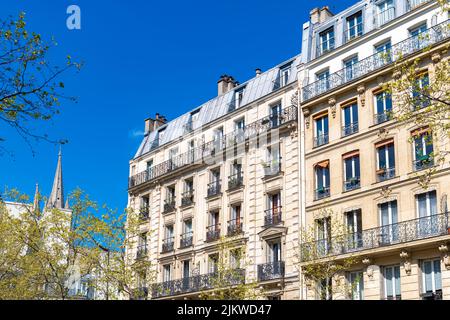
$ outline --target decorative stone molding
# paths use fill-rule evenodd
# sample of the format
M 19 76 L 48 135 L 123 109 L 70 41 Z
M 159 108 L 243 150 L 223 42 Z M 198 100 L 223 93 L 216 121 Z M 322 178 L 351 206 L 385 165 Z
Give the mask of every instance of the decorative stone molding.
M 441 252 L 444 265 L 447 270 L 450 270 L 450 263 L 449 248 L 447 244 L 441 244 L 438 248 L 439 252 Z
M 298 107 L 299 103 L 298 104 L 299 100 L 299 90 L 296 90 L 291 96 L 291 104 L 296 107 Z
M 302 110 L 304 111 L 303 112 L 305 121 L 305 125 L 306 129 L 309 129 L 310 125 L 310 110 L 306 108 Z
M 386 136 L 390 133 L 389 132 L 386 128 L 382 128 L 378 131 L 377 135 L 380 139 L 384 139 L 388 137 Z
M 366 89 L 363 83 L 357 87 L 357 91 L 358 93 L 361 106 L 362 107 L 366 106 L 365 105 L 365 95 Z
M 435 64 L 441 61 L 441 54 L 438 52 L 436 52 L 432 54 L 431 59 Z
M 336 99 L 333 97 L 331 97 L 330 99 L 329 97 L 328 104 L 331 110 L 332 118 L 334 119 L 336 116 Z
M 400 257 L 403 261 L 403 264 L 405 272 L 408 276 L 411 275 L 411 267 L 410 254 L 406 251 L 404 250 L 400 252 Z
M 386 186 L 381 188 L 380 195 L 382 198 L 386 198 L 390 197 L 390 196 L 392 192 L 392 190 L 388 187 Z
M 401 71 L 399 70 L 394 70 L 393 74 L 393 78 L 395 79 L 399 79 L 401 76 Z

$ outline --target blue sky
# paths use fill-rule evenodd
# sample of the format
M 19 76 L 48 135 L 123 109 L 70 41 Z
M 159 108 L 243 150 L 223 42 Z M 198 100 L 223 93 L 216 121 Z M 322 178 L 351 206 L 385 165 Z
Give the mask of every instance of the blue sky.
M 86 63 L 80 73 L 69 73 L 64 76 L 67 94 L 77 96 L 78 103 L 64 103 L 61 115 L 38 129 L 56 139 L 66 138 L 70 143 L 63 148 L 63 174 L 66 193 L 78 186 L 88 192 L 92 198 L 121 210 L 126 206 L 128 163 L 139 146 L 145 118 L 159 112 L 172 119 L 214 97 L 217 92 L 217 80 L 222 73 L 231 74 L 241 82 L 253 77 L 255 68 L 267 69 L 299 53 L 301 46 L 301 25 L 309 19 L 311 8 L 328 5 L 333 12 L 340 11 L 357 1 L 287 0 L 169 1 L 57 0 L 1 0 L 0 5 L 0 17 L 15 16 L 22 10 L 27 13 L 28 29 L 40 33 L 45 37 L 54 36 L 59 44 L 51 53 L 54 62 L 63 62 L 67 54 Z M 14 154 L 0 156 L 0 188 L 14 187 L 32 195 L 36 181 L 40 184 L 41 190 L 46 196 L 50 191 L 57 159 L 58 147 L 42 142 L 33 145 L 37 152 L 34 156 L 24 141 L 0 123 L 0 136 L 7 138 L 5 146 Z M 72 3 L 81 7 L 82 30 L 68 30 L 66 26 L 66 9 Z

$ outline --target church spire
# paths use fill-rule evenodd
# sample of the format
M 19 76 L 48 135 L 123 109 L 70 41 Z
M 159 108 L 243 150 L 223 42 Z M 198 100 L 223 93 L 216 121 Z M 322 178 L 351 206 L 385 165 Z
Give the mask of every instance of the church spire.
M 36 185 L 36 186 L 34 198 L 33 205 L 32 209 L 34 214 L 38 216 L 39 216 L 40 212 L 40 199 L 39 186 L 37 182 Z
M 65 205 L 64 200 L 63 179 L 62 174 L 62 156 L 61 147 L 60 147 L 58 156 L 58 160 L 53 184 L 51 193 L 47 202 L 47 208 L 50 209 L 56 208 L 59 209 L 64 209 Z

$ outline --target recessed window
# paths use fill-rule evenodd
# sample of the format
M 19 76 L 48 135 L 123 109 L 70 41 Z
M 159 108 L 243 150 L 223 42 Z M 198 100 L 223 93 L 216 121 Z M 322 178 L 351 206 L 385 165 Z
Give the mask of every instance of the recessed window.
M 394 143 L 393 138 L 379 143 L 375 145 L 377 153 L 377 181 L 384 181 L 393 178 L 395 175 L 395 156 Z
M 360 162 L 359 151 L 354 151 L 343 156 L 344 168 L 344 179 L 345 177 L 344 186 L 344 191 L 348 191 L 360 188 Z
M 348 41 L 352 39 L 362 35 L 363 33 L 363 25 L 362 12 L 360 11 L 346 18 L 346 27 L 344 35 L 345 37 L 345 41 Z
M 398 240 L 399 234 L 399 230 L 397 225 L 398 221 L 397 202 L 398 201 L 395 200 L 379 204 L 379 210 L 381 226 L 380 239 L 379 238 L 380 245 L 386 245 L 391 244 Z
M 376 6 L 376 10 L 375 23 L 377 27 L 379 27 L 385 24 L 395 18 L 395 7 L 394 0 L 388 0 L 380 2 Z
M 383 273 L 384 295 L 385 300 L 401 300 L 401 293 L 400 270 L 400 265 L 390 266 L 383 267 Z
M 375 115 L 374 120 L 375 124 L 383 123 L 392 119 L 392 99 L 391 94 L 385 91 L 381 91 L 383 92 L 376 93 L 374 96 L 375 108 Z
M 421 109 L 426 107 L 430 105 L 430 101 L 428 89 L 429 89 L 429 77 L 428 73 L 424 73 L 416 78 L 411 89 L 411 93 L 413 108 L 415 110 Z
M 330 177 L 329 160 L 325 160 L 325 161 L 320 162 L 315 165 L 315 187 L 316 185 L 315 194 L 315 200 L 317 200 L 325 198 L 330 196 Z
M 319 33 L 319 41 L 318 48 L 317 52 L 319 56 L 334 49 L 335 45 L 334 29 L 335 28 L 331 27 Z
M 348 105 L 343 106 L 342 109 L 342 120 L 343 118 L 342 136 L 344 137 L 358 132 L 359 128 L 358 119 L 358 106 L 357 102 L 355 102 Z
M 349 211 L 345 213 L 346 224 L 349 235 L 348 244 L 348 249 L 354 249 L 359 248 L 363 246 L 362 229 L 362 214 L 360 208 L 355 210 Z
M 316 116 L 312 117 L 314 118 L 314 147 L 318 147 L 322 145 L 328 144 L 329 140 L 329 122 L 328 113 L 324 114 L 320 114 Z
M 352 300 L 364 300 L 364 282 L 363 271 L 355 271 L 353 272 L 349 272 L 347 278 L 349 283 L 351 287 L 351 294 L 350 296 Z
M 436 259 L 432 260 L 427 260 L 423 261 L 421 266 L 422 276 L 422 299 L 438 300 L 442 300 L 442 288 L 441 267 L 441 263 L 440 259 Z
M 413 166 L 413 170 L 416 171 L 427 169 L 434 165 L 433 148 L 433 142 L 431 130 L 430 132 L 428 128 L 423 128 L 412 133 L 413 139 L 413 146 L 414 150 L 413 155 L 414 155 Z

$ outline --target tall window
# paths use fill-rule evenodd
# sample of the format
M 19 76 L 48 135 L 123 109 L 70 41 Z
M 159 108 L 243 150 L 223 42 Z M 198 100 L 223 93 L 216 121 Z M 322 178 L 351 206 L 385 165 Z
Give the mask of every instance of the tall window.
M 327 70 L 317 73 L 316 76 L 317 81 L 316 84 L 317 88 L 316 88 L 319 93 L 321 93 L 327 91 L 330 87 L 329 79 L 330 75 L 330 73 L 328 69 Z
M 274 128 L 279 126 L 280 125 L 282 106 L 280 101 L 280 103 L 270 106 L 270 117 L 271 127 Z
M 229 236 L 235 235 L 241 232 L 242 230 L 241 204 L 236 204 L 231 206 L 230 216 L 230 220 L 228 222 L 228 229 L 227 231 Z
M 394 143 L 393 139 L 381 142 L 375 145 L 377 152 L 377 181 L 384 181 L 393 178 L 395 175 L 395 160 L 394 147 Z
M 235 142 L 238 143 L 244 141 L 245 120 L 244 118 L 243 118 L 240 119 L 235 121 Z
M 221 176 L 220 167 L 213 169 L 210 172 L 210 183 L 208 184 L 208 188 L 207 195 L 209 196 L 213 196 L 218 195 L 221 191 L 221 181 L 220 174 Z
M 243 99 L 244 92 L 245 88 L 240 88 L 240 89 L 235 91 L 234 100 L 234 108 L 239 108 L 241 106 Z
M 219 257 L 218 254 L 212 254 L 208 256 L 208 265 L 209 273 L 216 273 L 218 270 Z
M 439 258 L 434 260 L 426 260 L 422 262 L 422 294 L 423 299 L 442 299 L 442 290 L 441 267 L 441 262 Z
M 282 218 L 281 213 L 282 215 L 281 199 L 281 195 L 278 191 L 277 193 L 269 194 L 267 198 L 267 204 L 268 208 L 265 213 L 265 225 L 267 226 L 274 225 L 280 223 Z
M 332 278 L 330 277 L 328 277 L 318 282 L 318 289 L 319 299 L 322 300 L 332 300 Z
M 171 265 L 169 264 L 165 264 L 167 265 L 163 265 L 163 282 L 171 281 L 172 279 L 171 269 Z
M 344 166 L 344 175 L 345 179 L 344 184 L 344 191 L 347 191 L 359 188 L 360 186 L 360 164 L 359 151 L 354 151 L 343 156 Z
M 348 41 L 359 36 L 363 34 L 363 28 L 362 13 L 361 11 L 348 17 L 346 19 L 345 40 Z
M 353 210 L 345 213 L 347 227 L 348 233 L 348 248 L 351 249 L 359 248 L 363 245 L 362 240 L 362 222 L 361 209 L 356 209 L 358 210 Z
M 328 29 L 319 33 L 319 40 L 318 55 L 321 55 L 329 51 L 333 50 L 335 45 L 334 34 L 334 28 L 332 27 Z
M 429 80 L 429 78 L 428 73 L 425 73 L 421 75 L 414 81 L 413 86 L 411 89 L 411 93 L 413 105 L 415 110 L 420 109 L 426 107 L 430 104 L 430 100 L 428 96 Z
M 179 162 L 177 157 L 178 151 L 178 147 L 176 147 L 169 150 L 169 157 L 170 169 L 174 170 L 175 169 L 179 166 Z
M 288 84 L 289 82 L 290 74 L 291 70 L 291 66 L 290 65 L 286 67 L 284 67 L 280 70 L 281 80 L 281 86 L 284 86 Z
M 390 244 L 398 239 L 398 227 L 396 224 L 398 223 L 397 202 L 395 199 L 394 201 L 386 202 L 379 205 L 380 219 L 381 225 L 380 240 L 381 244 Z
M 387 266 L 383 268 L 383 273 L 384 295 L 385 300 L 400 300 L 401 298 L 400 272 L 400 266 L 396 265 L 397 266 Z
M 379 27 L 395 18 L 395 9 L 394 0 L 386 0 L 376 5 L 376 17 L 375 22 L 377 26 L 378 27 Z
M 150 159 L 150 160 L 146 162 L 146 168 L 149 179 L 153 178 L 152 177 L 152 171 L 153 163 L 153 159 Z
M 168 242 L 173 241 L 174 231 L 173 225 L 166 225 L 165 230 L 165 238 Z
M 343 128 L 342 126 L 342 136 L 345 136 L 358 132 L 358 106 L 357 101 L 353 103 L 342 107 Z
M 263 166 L 264 166 L 265 176 L 271 176 L 280 173 L 281 169 L 280 145 L 278 144 L 274 144 L 269 146 L 266 148 L 266 161 Z
M 355 68 L 355 64 L 356 66 L 358 62 L 358 57 L 356 56 L 353 57 L 348 59 L 344 61 L 345 75 L 345 81 L 349 81 L 358 76 L 357 69 Z
M 377 124 L 390 120 L 392 117 L 392 99 L 390 94 L 384 91 L 379 93 L 378 93 L 374 95 L 375 103 L 375 124 Z
M 182 263 L 182 269 L 183 279 L 188 279 L 190 276 L 191 271 L 190 270 L 191 260 L 184 260 Z
M 433 143 L 432 134 L 427 128 L 423 128 L 412 133 L 414 141 L 413 145 L 414 147 L 414 154 L 413 169 L 416 171 L 426 169 L 434 165 L 433 150 Z
M 351 287 L 351 299 L 354 300 L 363 300 L 364 298 L 364 283 L 363 272 L 361 271 L 357 271 L 353 272 L 349 272 L 348 277 L 348 281 Z
M 316 188 L 315 195 L 315 199 L 318 200 L 329 196 L 330 194 L 330 179 L 329 160 L 325 160 L 315 165 L 315 184 Z
M 391 62 L 392 60 L 391 42 L 390 41 L 383 42 L 383 43 L 376 46 L 375 47 L 375 51 L 376 55 L 374 57 L 374 61 L 375 67 L 380 67 L 385 65 Z
M 328 143 L 329 141 L 329 126 L 328 113 L 324 114 L 322 114 L 315 117 L 314 118 L 314 124 L 315 128 L 314 133 L 314 147 L 317 147 Z
M 316 232 L 317 252 L 319 256 L 328 254 L 330 249 L 331 249 L 331 218 L 329 217 L 324 217 L 326 218 L 317 219 L 315 220 L 316 230 Z
M 437 198 L 436 191 L 431 191 L 429 192 L 423 193 L 416 196 L 418 214 L 419 218 L 433 216 L 431 215 L 435 215 L 438 213 L 437 204 Z
M 280 260 L 281 262 L 281 241 L 280 239 L 276 239 L 267 243 L 267 262 L 272 264 L 277 265 Z
M 426 22 L 412 29 L 410 29 L 410 33 L 413 49 L 420 49 L 428 45 L 427 37 L 421 36 L 421 34 L 427 30 L 427 26 Z

